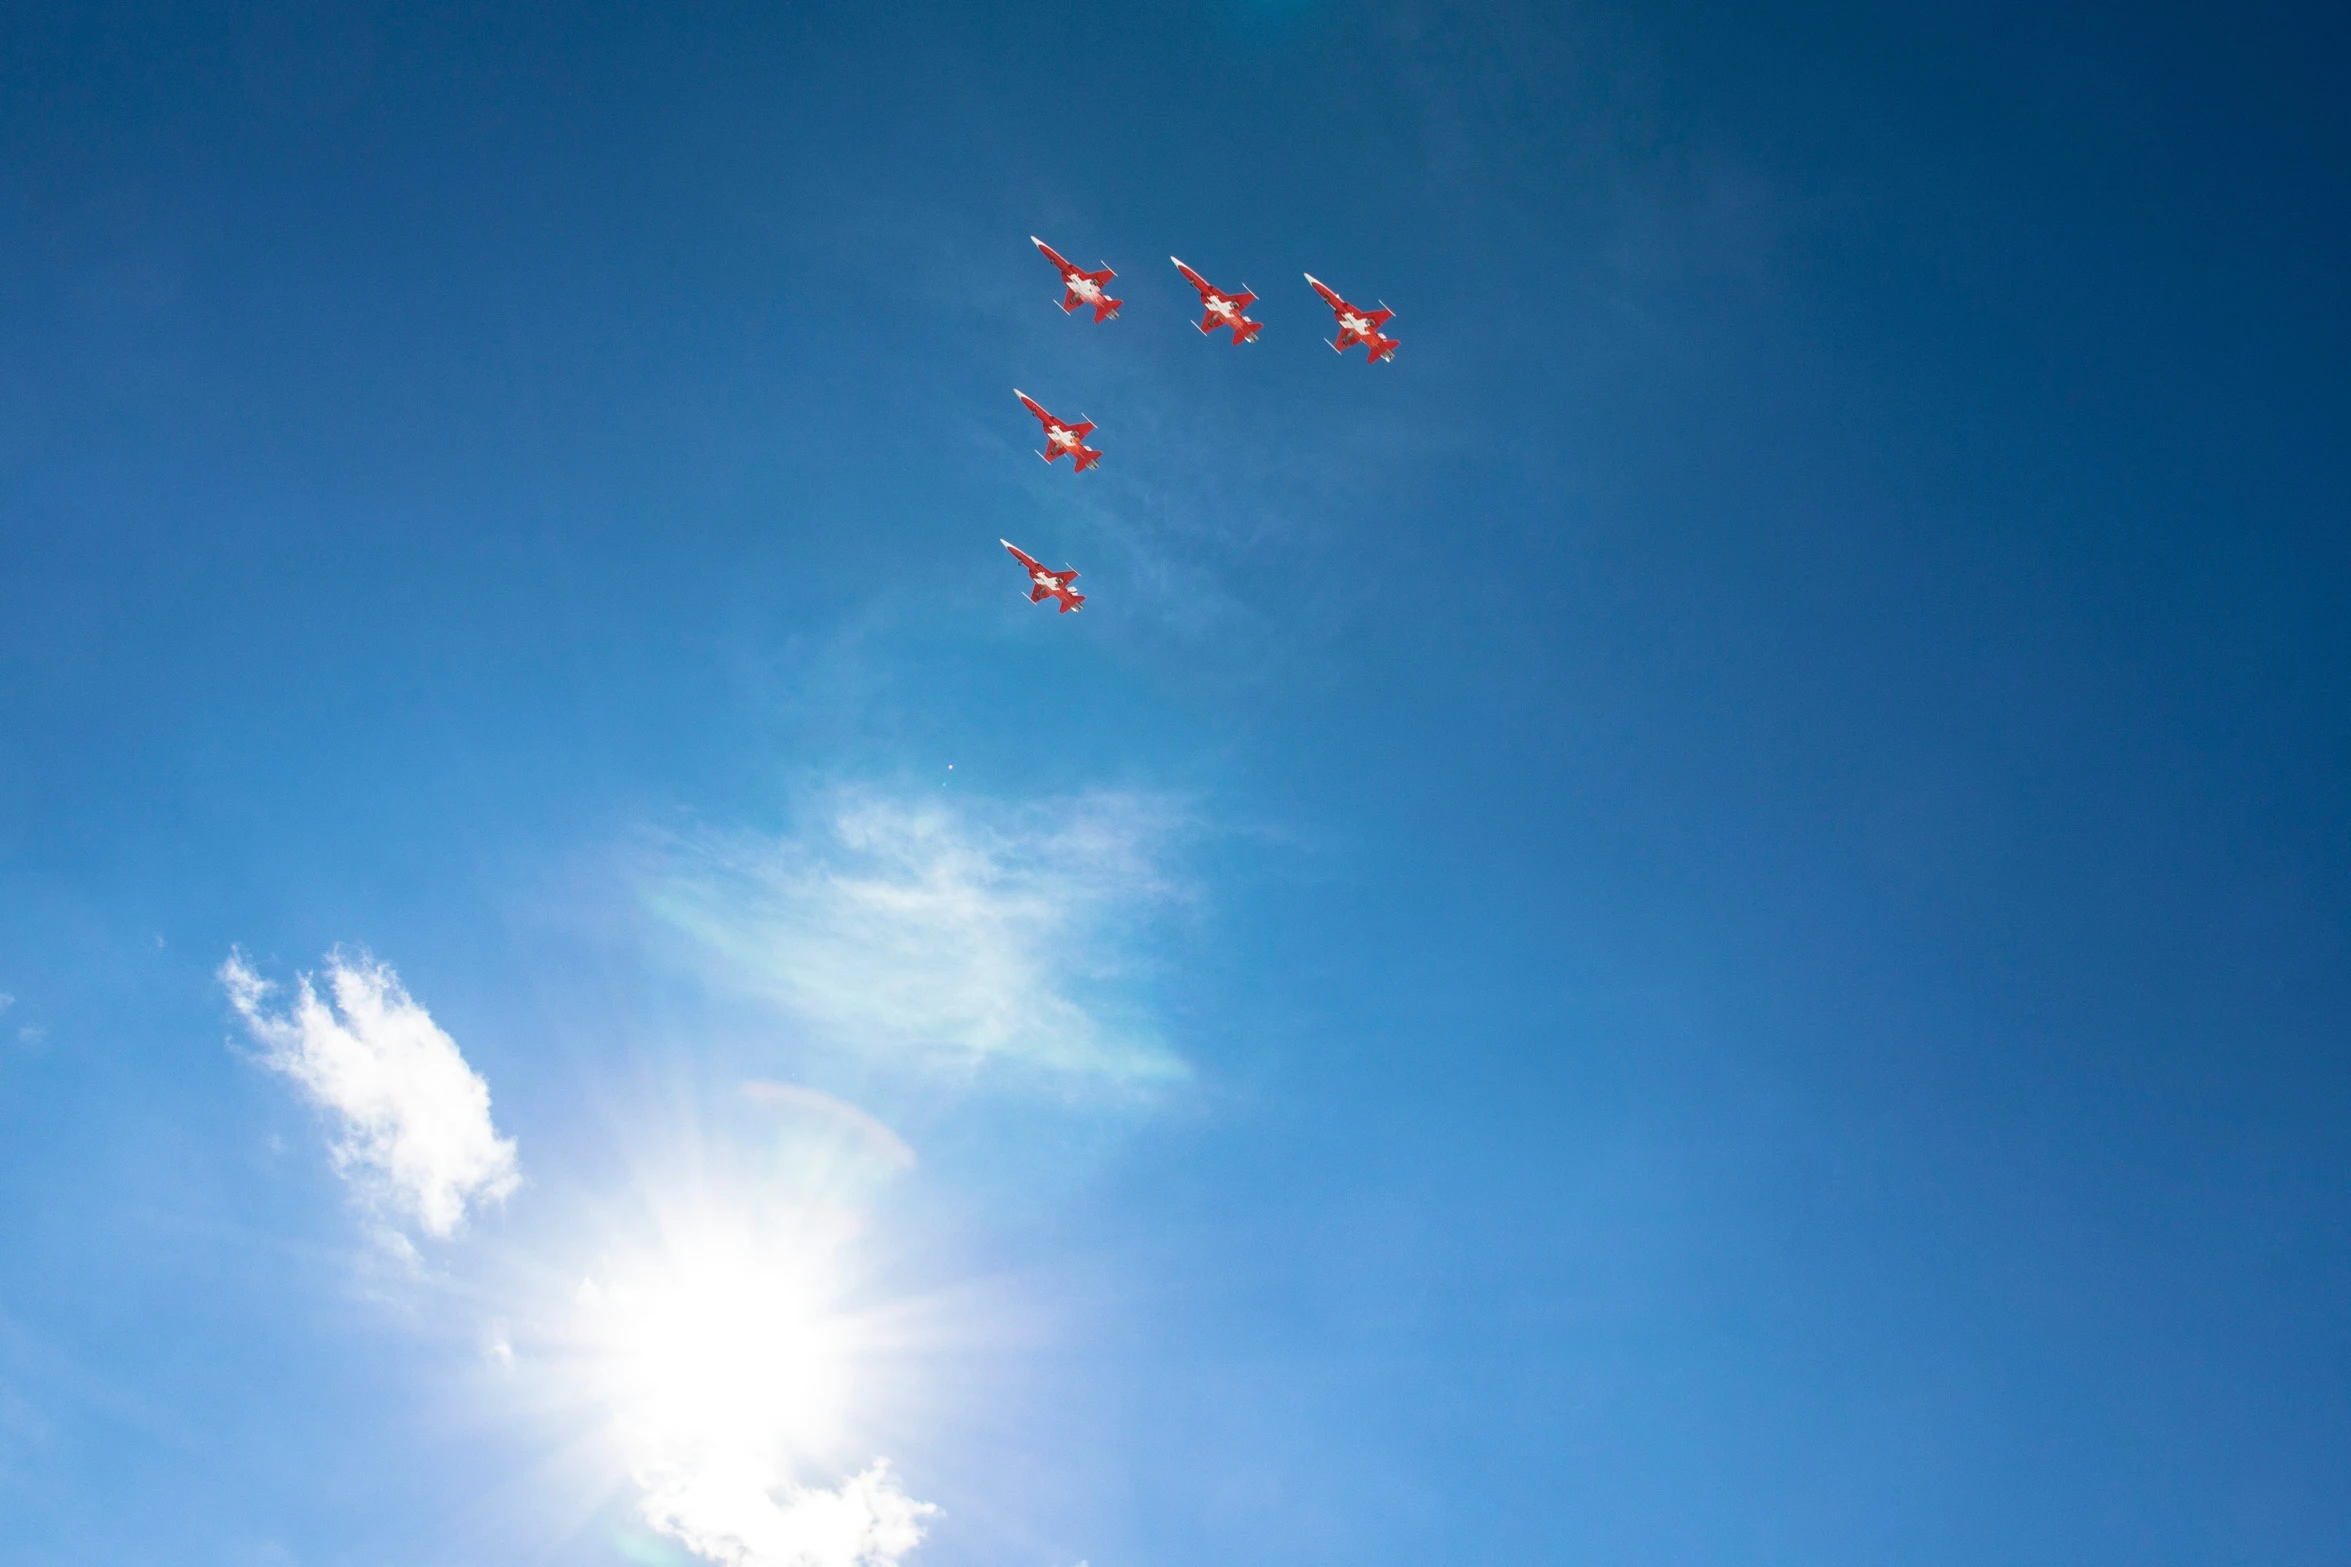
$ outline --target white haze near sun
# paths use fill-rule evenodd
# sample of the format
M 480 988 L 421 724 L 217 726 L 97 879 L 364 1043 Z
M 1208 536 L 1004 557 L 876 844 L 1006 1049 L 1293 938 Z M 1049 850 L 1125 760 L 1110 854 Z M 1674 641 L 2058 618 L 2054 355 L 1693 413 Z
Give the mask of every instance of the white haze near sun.
M 1127 1102 L 1186 1073 L 1126 984 L 1142 969 L 1135 935 L 1150 911 L 1179 895 L 1163 865 L 1179 812 L 1164 800 L 1113 794 L 994 812 L 852 792 L 821 800 L 800 835 L 713 834 L 669 841 L 643 878 L 645 903 L 703 954 L 707 983 L 754 997 L 826 1044 L 962 1083 L 997 1070 L 1063 1093 L 1083 1084 Z M 487 1359 L 584 1423 L 604 1449 L 602 1468 L 626 1473 L 640 1521 L 704 1559 L 734 1567 L 893 1567 L 943 1522 L 878 1452 L 841 1460 L 857 1440 L 860 1375 L 892 1342 L 851 1298 L 869 1213 L 852 1186 L 800 1191 L 730 1175 L 722 1157 L 668 1175 L 638 1172 L 640 1191 L 594 1194 L 597 1207 L 642 1216 L 626 1233 L 593 1237 L 594 1266 L 552 1298 L 543 1282 L 476 1286 L 439 1308 L 480 1314 Z M 532 1198 L 515 1140 L 497 1131 L 490 1086 L 385 960 L 345 947 L 283 989 L 233 951 L 217 976 L 266 1068 L 288 1079 L 320 1113 L 330 1163 L 379 1241 L 419 1274 L 486 1209 Z M 913 1168 L 919 1152 L 865 1110 L 803 1085 L 753 1080 L 736 1086 L 742 1100 L 810 1114 L 849 1138 L 882 1181 Z M 497 1275 L 532 1282 L 560 1275 L 566 1258 L 528 1258 Z

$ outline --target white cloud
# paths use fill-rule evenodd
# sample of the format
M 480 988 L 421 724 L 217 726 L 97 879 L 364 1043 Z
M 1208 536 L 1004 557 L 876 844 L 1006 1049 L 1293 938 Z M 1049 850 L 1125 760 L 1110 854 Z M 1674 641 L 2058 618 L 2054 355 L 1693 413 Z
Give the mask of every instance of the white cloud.
M 272 1013 L 265 1005 L 275 986 L 257 976 L 240 953 L 232 952 L 218 976 L 271 1068 L 291 1078 L 338 1123 L 331 1146 L 337 1169 L 367 1195 L 437 1237 L 451 1236 L 463 1223 L 469 1203 L 501 1202 L 519 1183 L 515 1143 L 499 1137 L 491 1120 L 489 1087 L 466 1062 L 455 1043 L 406 992 L 389 966 L 337 950 L 326 962 L 332 1005 L 318 997 L 309 975 L 298 977 L 292 1010 Z
M 935 1505 L 910 1498 L 882 1460 L 832 1489 L 780 1484 L 771 1466 L 739 1453 L 671 1466 L 639 1477 L 646 1490 L 640 1506 L 646 1522 L 707 1559 L 734 1567 L 891 1567 L 922 1541 L 925 1519 L 938 1511 Z
M 4 1012 L 14 1004 L 15 997 L 7 993 L 0 991 L 0 1012 Z
M 721 975 L 779 1005 L 835 1046 L 969 1068 L 992 1062 L 1135 1084 L 1182 1078 L 1188 1071 L 1131 996 L 1141 918 L 1174 892 L 1160 864 L 1176 815 L 1164 803 L 1128 795 L 1097 795 L 1043 809 L 991 816 L 943 804 L 911 805 L 853 794 L 835 798 L 816 832 L 782 840 L 710 835 L 681 842 L 651 892 L 652 905 L 717 959 Z

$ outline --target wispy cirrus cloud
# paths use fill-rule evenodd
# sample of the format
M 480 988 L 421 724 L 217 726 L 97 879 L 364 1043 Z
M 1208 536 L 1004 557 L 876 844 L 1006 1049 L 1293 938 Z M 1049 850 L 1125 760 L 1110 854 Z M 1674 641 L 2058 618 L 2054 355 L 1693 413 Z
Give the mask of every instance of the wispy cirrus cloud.
M 336 1124 L 329 1146 L 338 1171 L 365 1196 L 440 1239 L 460 1229 L 470 1206 L 503 1201 L 520 1182 L 515 1142 L 499 1135 L 492 1121 L 488 1086 L 430 1014 L 410 997 L 391 968 L 363 954 L 338 950 L 328 957 L 325 974 L 330 1000 L 320 997 L 309 974 L 298 976 L 290 1010 L 272 1011 L 267 1003 L 278 987 L 258 976 L 240 952 L 232 952 L 217 975 L 270 1068 L 292 1079 Z
M 914 1064 L 968 1070 L 997 1065 L 1134 1087 L 1181 1080 L 1189 1068 L 1161 1037 L 1135 989 L 1145 970 L 1135 940 L 1150 914 L 1178 894 L 1164 864 L 1178 813 L 1163 799 L 1104 793 L 1027 811 L 904 801 L 846 793 L 826 801 L 809 831 L 779 838 L 713 833 L 672 841 L 649 882 L 648 902 L 664 919 L 691 937 L 726 983 L 773 1003 L 827 1044 Z

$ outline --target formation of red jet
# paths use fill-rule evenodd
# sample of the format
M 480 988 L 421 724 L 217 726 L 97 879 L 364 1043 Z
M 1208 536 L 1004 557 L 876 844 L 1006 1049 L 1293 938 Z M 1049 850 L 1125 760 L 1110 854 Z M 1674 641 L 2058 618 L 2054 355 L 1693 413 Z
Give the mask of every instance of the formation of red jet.
M 1032 585 L 1030 603 L 1041 602 L 1050 597 L 1059 601 L 1059 614 L 1080 610 L 1087 596 L 1073 591 L 1070 586 L 1079 574 L 1074 568 L 1055 573 L 1008 541 L 999 541 L 1028 574 Z
M 1263 324 L 1247 318 L 1243 312 L 1255 299 L 1256 295 L 1246 290 L 1237 295 L 1228 295 L 1219 290 L 1177 258 L 1171 256 L 1171 261 L 1201 295 L 1205 313 L 1198 329 L 1204 336 L 1222 328 L 1231 328 L 1235 345 L 1253 341 Z
M 1099 460 L 1103 453 L 1082 443 L 1095 427 L 1090 419 L 1071 425 L 1060 420 L 1039 404 L 1016 388 L 1015 395 L 1042 426 L 1047 446 L 1039 455 L 1050 464 L 1067 452 L 1073 459 L 1073 472 L 1082 472 Z
M 1108 296 L 1105 287 L 1116 274 L 1105 265 L 1099 272 L 1088 273 L 1069 262 L 1035 236 L 1031 236 L 1032 242 L 1061 275 L 1065 290 L 1062 308 L 1066 315 L 1084 305 L 1092 306 L 1097 323 L 1116 318 L 1123 301 Z
M 1335 315 L 1339 334 L 1328 345 L 1342 355 L 1357 344 L 1365 346 L 1368 363 L 1391 362 L 1400 344 L 1381 330 L 1395 313 L 1383 304 L 1368 310 L 1353 305 L 1309 273 L 1305 279 Z M 1255 341 L 1264 324 L 1245 314 L 1257 299 L 1253 292 L 1225 293 L 1176 257 L 1169 258 L 1199 294 L 1204 314 L 1197 327 L 1204 336 L 1229 329 L 1235 346 Z M 1064 290 L 1061 307 L 1065 315 L 1090 306 L 1097 324 L 1116 319 L 1124 302 L 1106 291 L 1117 274 L 1106 264 L 1092 273 L 1076 266 L 1033 235 L 1031 241 L 1058 273 Z M 1084 443 L 1096 428 L 1092 420 L 1066 423 L 1017 388 L 1014 395 L 1041 424 L 1046 445 L 1039 455 L 1050 464 L 1066 453 L 1079 474 L 1100 461 L 1103 452 Z M 1052 572 L 1008 541 L 1000 541 L 1030 577 L 1032 604 L 1053 598 L 1062 614 L 1080 609 L 1087 597 L 1069 588 L 1078 574 L 1074 569 Z
M 1332 345 L 1335 351 L 1343 355 L 1349 347 L 1359 343 L 1366 345 L 1368 362 L 1377 363 L 1392 357 L 1400 345 L 1396 340 L 1383 336 L 1379 330 L 1395 313 L 1383 305 L 1368 312 L 1351 305 L 1332 289 L 1307 273 L 1306 279 L 1316 292 L 1334 310 L 1340 334 Z

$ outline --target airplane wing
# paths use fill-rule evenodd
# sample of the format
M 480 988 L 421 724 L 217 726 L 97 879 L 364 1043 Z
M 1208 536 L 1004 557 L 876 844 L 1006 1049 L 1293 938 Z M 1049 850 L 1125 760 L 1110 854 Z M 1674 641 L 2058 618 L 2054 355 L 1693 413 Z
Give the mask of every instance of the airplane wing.
M 1257 296 L 1252 292 L 1245 290 L 1237 296 L 1231 296 L 1229 301 L 1237 311 L 1244 311 L 1255 302 Z
M 1091 434 L 1096 425 L 1091 421 L 1087 420 L 1069 428 L 1072 435 L 1081 441 Z
M 1375 329 L 1383 325 L 1392 318 L 1395 312 L 1389 308 L 1382 307 L 1367 314 L 1367 319 L 1370 326 Z
M 1350 308 L 1340 296 L 1310 274 L 1305 274 L 1307 281 L 1329 306 L 1335 310 L 1344 310 Z
M 1214 292 L 1212 286 L 1202 277 L 1178 259 L 1171 256 L 1171 260 L 1186 279 L 1200 292 L 1204 299 Z

